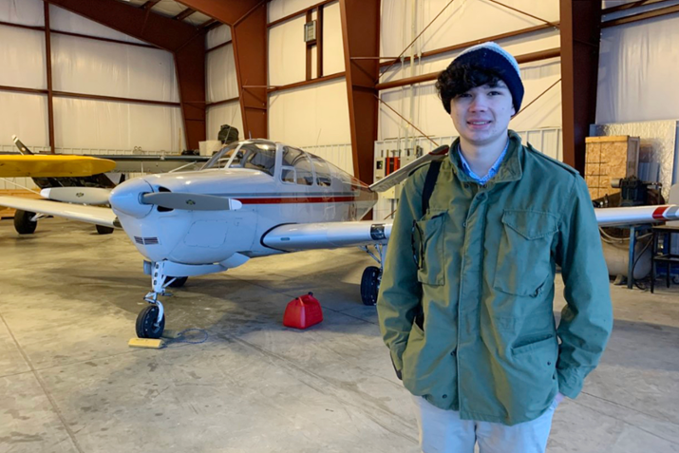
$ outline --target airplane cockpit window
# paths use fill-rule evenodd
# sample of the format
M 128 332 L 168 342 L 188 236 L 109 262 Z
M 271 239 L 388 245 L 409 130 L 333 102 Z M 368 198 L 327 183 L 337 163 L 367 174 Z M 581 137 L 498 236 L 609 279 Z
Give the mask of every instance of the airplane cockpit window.
M 314 178 L 313 175 L 313 168 L 309 156 L 304 152 L 298 149 L 286 146 L 283 150 L 283 163 L 281 177 L 284 182 L 305 185 L 313 185 Z
M 258 170 L 273 176 L 275 168 L 275 155 L 276 147 L 275 143 L 263 140 L 253 140 L 253 141 L 233 143 L 223 148 L 209 160 L 203 168 L 246 168 Z
M 325 160 L 319 157 L 312 154 L 308 154 L 311 158 L 316 178 L 316 183 L 320 186 L 327 187 L 331 186 L 332 178 L 331 168 Z

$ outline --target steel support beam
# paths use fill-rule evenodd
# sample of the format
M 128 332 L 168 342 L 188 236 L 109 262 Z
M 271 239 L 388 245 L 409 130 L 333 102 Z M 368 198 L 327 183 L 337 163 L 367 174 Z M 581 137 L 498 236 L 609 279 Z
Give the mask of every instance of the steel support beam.
M 157 2 L 149 1 L 140 8 L 114 0 L 44 0 L 50 3 L 87 18 L 108 27 L 152 44 L 173 53 L 178 80 L 180 100 L 187 148 L 197 149 L 199 141 L 205 140 L 206 135 L 205 104 L 205 59 L 204 38 L 205 30 L 198 30 L 190 24 L 150 12 L 150 8 Z
M 54 96 L 52 70 L 51 47 L 50 12 L 50 5 L 44 2 L 45 43 L 46 69 L 47 93 L 48 121 L 48 127 L 49 143 L 51 154 L 55 153 L 56 145 L 55 146 L 54 107 L 53 98 Z
M 351 59 L 354 57 L 379 56 L 380 0 L 340 0 L 340 5 L 345 61 L 350 126 L 354 172 L 355 177 L 367 183 L 372 183 L 373 177 L 374 143 L 377 138 L 379 102 L 377 98 L 376 80 L 379 76 L 379 60 L 363 60 Z
M 244 129 L 243 133 L 245 138 L 268 138 L 268 121 L 267 117 L 268 101 L 266 88 L 267 84 L 267 0 L 232 0 L 228 2 L 217 2 L 213 0 L 180 0 L 181 3 L 232 27 L 232 37 L 238 84 L 242 119 Z
M 563 157 L 565 162 L 583 173 L 585 165 L 585 138 L 589 132 L 589 125 L 595 123 L 600 35 L 601 29 L 601 2 L 591 1 L 560 0 L 562 97 Z

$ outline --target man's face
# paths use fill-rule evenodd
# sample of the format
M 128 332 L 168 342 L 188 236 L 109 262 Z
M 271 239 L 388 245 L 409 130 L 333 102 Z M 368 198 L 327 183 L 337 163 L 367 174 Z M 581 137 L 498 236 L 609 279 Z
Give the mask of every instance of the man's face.
M 510 119 L 516 113 L 512 103 L 512 96 L 505 83 L 499 80 L 495 86 L 484 85 L 473 88 L 466 92 L 455 97 L 451 102 L 451 117 L 462 141 L 477 147 L 489 145 L 502 140 L 506 140 L 507 131 Z

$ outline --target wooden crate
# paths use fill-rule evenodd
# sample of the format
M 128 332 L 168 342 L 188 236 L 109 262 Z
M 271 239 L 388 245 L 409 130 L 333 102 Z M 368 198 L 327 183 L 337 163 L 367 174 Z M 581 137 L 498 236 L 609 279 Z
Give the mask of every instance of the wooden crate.
M 603 137 L 586 137 L 586 157 L 584 177 L 590 192 L 590 197 L 594 199 L 609 195 L 618 194 L 620 189 L 611 188 L 611 180 L 633 176 L 637 176 L 640 137 L 620 136 L 605 136 Z
M 35 199 L 41 199 L 40 195 L 34 192 L 28 190 L 20 189 L 0 189 L 0 196 L 13 196 L 30 198 Z M 0 219 L 13 218 L 15 211 L 13 208 L 7 208 L 0 205 Z

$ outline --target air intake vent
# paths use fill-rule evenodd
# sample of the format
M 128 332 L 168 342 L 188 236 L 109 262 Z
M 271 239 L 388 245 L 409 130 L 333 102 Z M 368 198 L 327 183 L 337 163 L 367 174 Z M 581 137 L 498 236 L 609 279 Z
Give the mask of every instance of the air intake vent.
M 136 243 L 138 244 L 142 244 L 143 245 L 144 243 L 143 238 L 135 236 L 134 238 Z
M 157 237 L 146 237 L 148 238 L 144 238 L 144 244 L 149 245 L 155 245 L 159 244 L 159 241 Z

